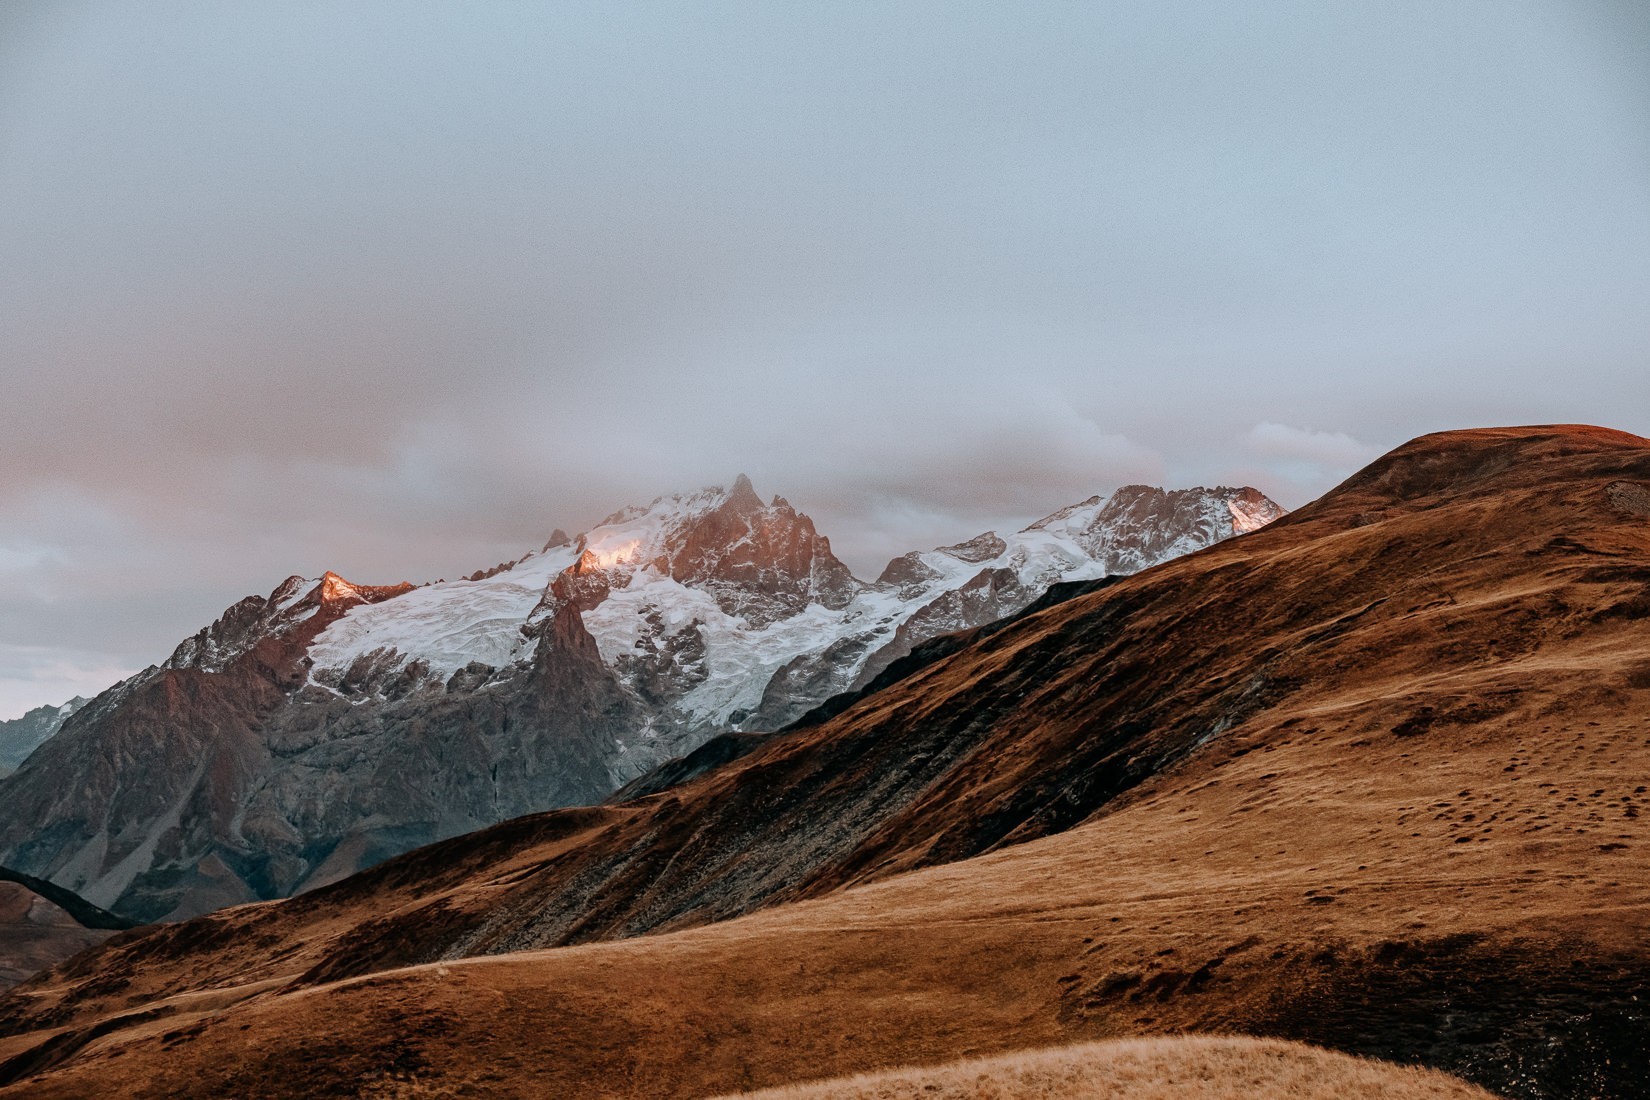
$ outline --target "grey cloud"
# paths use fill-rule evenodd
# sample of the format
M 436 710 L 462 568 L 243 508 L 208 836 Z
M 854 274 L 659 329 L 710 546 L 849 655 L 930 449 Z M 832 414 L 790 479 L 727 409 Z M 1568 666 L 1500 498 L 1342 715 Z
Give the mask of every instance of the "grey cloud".
M 367 580 L 426 579 L 486 566 L 631 502 L 747 473 L 813 515 L 857 570 L 873 573 L 889 554 L 1015 523 L 1123 481 L 1252 482 L 1295 505 L 1333 484 L 1360 458 L 1425 431 L 1474 424 L 1579 419 L 1650 432 L 1650 96 L 1650 25 L 1631 3 L 1314 4 L 631 4 L 625 5 L 76 3 L 7 5 L 0 22 L 0 587 L 0 646 L 57 648 L 89 668 L 133 668 L 154 660 L 236 597 L 329 567 Z M 8 674 L 21 707 L 31 673 Z

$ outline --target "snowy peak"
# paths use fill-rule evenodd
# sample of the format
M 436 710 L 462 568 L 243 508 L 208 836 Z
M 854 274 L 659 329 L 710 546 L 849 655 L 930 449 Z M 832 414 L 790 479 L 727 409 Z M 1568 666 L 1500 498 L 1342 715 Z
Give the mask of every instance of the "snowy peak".
M 8 773 L 18 768 L 34 749 L 54 735 L 69 717 L 87 704 L 87 699 L 77 696 L 64 704 L 43 706 L 30 710 L 18 718 L 0 722 L 0 774 Z
M 964 542 L 927 551 L 913 551 L 891 561 L 878 578 L 878 585 L 895 586 L 907 600 L 925 591 L 937 591 L 974 578 L 983 568 L 1013 571 L 1024 586 L 1046 585 L 1057 579 L 1080 580 L 1133 572 L 1260 527 L 1284 514 L 1284 510 L 1254 488 L 1193 488 L 1173 491 L 1146 485 L 1126 485 L 1108 497 L 1096 495 L 1053 512 L 1006 538 L 990 531 Z
M 1009 536 L 987 531 L 964 542 L 896 557 L 873 585 L 855 579 L 811 521 L 778 495 L 766 502 L 742 474 L 731 485 L 662 497 L 615 512 L 592 530 L 504 566 L 414 589 L 368 589 L 330 573 L 319 581 L 288 581 L 271 599 L 291 602 L 290 616 L 328 612 L 309 648 L 312 681 L 358 698 L 399 696 L 409 683 L 504 683 L 545 645 L 546 632 L 571 613 L 580 618 L 606 665 L 656 716 L 641 737 L 696 737 L 716 727 L 774 728 L 828 696 L 863 681 L 923 639 L 1016 613 L 1056 582 L 1132 572 L 1253 528 L 1282 511 L 1252 489 L 1176 490 L 1131 486 L 1068 506 Z
M 1134 572 L 1161 561 L 1210 545 L 1217 540 L 1252 531 L 1284 514 L 1284 510 L 1253 488 L 1201 487 L 1168 491 L 1153 486 L 1127 485 L 1115 491 L 1076 539 L 1094 559 L 1104 563 L 1108 572 Z
M 1252 486 L 1234 490 L 1217 488 L 1216 492 L 1226 494 L 1226 504 L 1233 518 L 1234 533 L 1241 534 L 1252 532 L 1282 517 L 1287 511 Z
M 329 570 L 324 574 L 319 589 L 319 599 L 322 604 L 337 603 L 346 601 L 357 602 L 362 600 L 358 590 L 343 578 Z
M 221 672 L 231 661 L 249 650 L 261 639 L 280 632 L 315 613 L 313 606 L 295 610 L 305 599 L 289 602 L 250 595 L 228 608 L 215 622 L 181 643 L 161 667 L 168 669 L 190 668 L 208 672 Z M 284 594 L 285 583 L 276 589 L 276 594 Z
M 431 676 L 443 680 L 475 663 L 497 670 L 529 656 L 534 642 L 522 632 L 531 612 L 546 598 L 553 583 L 568 573 L 581 557 L 572 545 L 564 543 L 549 550 L 530 554 L 505 567 L 479 572 L 469 578 L 419 586 L 390 597 L 330 605 L 343 611 L 315 637 L 309 648 L 313 678 L 325 684 L 366 683 L 368 666 L 391 674 L 410 661 L 420 661 Z M 382 591 L 349 584 L 354 591 L 370 596 Z
M 912 551 L 891 560 L 879 576 L 876 583 L 878 587 L 895 589 L 902 600 L 917 599 L 925 593 L 943 586 L 947 580 L 959 581 L 973 575 L 975 567 L 1003 556 L 1010 545 L 994 531 L 987 531 L 964 542 L 940 547 L 930 551 Z
M 791 616 L 816 602 L 835 610 L 845 606 L 859 587 L 845 565 L 832 555 L 828 540 L 818 534 L 811 520 L 779 497 L 765 506 L 743 474 L 718 506 L 686 518 L 673 529 L 664 573 L 683 585 L 710 589 L 725 612 L 761 623 Z
M 1002 554 L 1007 548 L 1007 543 L 993 531 L 987 531 L 965 542 L 937 548 L 935 552 L 948 555 L 964 562 L 976 564 L 990 560 Z
M 719 487 L 655 500 L 650 506 L 623 509 L 577 540 L 578 558 L 555 583 L 534 616 L 535 622 L 560 603 L 575 602 L 587 611 L 614 590 L 668 580 L 709 594 L 723 613 L 759 626 L 799 614 L 814 602 L 836 610 L 846 606 L 860 586 L 807 517 L 778 496 L 765 505 L 747 476 L 740 474 L 730 491 Z
M 745 474 L 740 473 L 736 478 L 733 486 L 724 502 L 724 506 L 742 513 L 749 513 L 761 510 L 763 505 L 750 480 Z
M 666 664 L 690 665 L 703 629 L 760 630 L 795 618 L 814 605 L 840 613 L 863 587 L 834 555 L 810 519 L 777 495 L 766 505 L 743 474 L 729 490 L 720 487 L 656 498 L 650 505 L 625 507 L 573 540 L 556 531 L 545 550 L 463 580 L 426 585 L 391 598 L 332 574 L 309 585 L 327 594 L 327 606 L 344 609 L 309 646 L 313 680 L 329 686 L 382 684 L 415 661 L 430 677 L 445 680 L 474 664 L 499 671 L 529 658 L 560 611 L 570 608 L 582 615 L 610 663 L 622 663 L 639 678 L 657 674 L 680 684 L 685 674 L 667 673 Z
M 317 600 L 322 607 L 326 608 L 364 603 L 375 603 L 401 595 L 412 590 L 415 586 L 406 582 L 385 586 L 367 586 L 353 584 L 334 572 L 326 571 L 316 590 Z
M 268 598 L 268 602 L 276 605 L 283 610 L 297 602 L 319 582 L 296 575 L 289 577 L 274 589 Z
M 1171 490 L 1130 484 L 1108 498 L 1097 495 L 1058 510 L 1006 538 L 989 531 L 963 543 L 912 553 L 893 559 L 878 578 L 877 589 L 892 593 L 902 605 L 896 615 L 897 631 L 864 659 L 853 680 L 861 687 L 886 666 L 925 640 L 1020 612 L 1055 582 L 1093 580 L 1116 574 L 1133 573 L 1263 525 L 1283 514 L 1283 509 L 1252 488 Z
M 1108 498 L 1096 495 L 1058 510 L 1024 528 L 1025 532 L 1044 530 L 1066 534 L 1077 534 L 1087 529 L 1094 521 Z
M 381 602 L 414 590 L 414 586 L 405 582 L 388 586 L 355 585 L 329 570 L 318 582 L 293 575 L 282 582 L 267 597 L 249 596 L 229 608 L 218 620 L 178 646 L 162 667 L 172 669 L 192 668 L 217 673 L 266 638 L 285 634 L 300 624 L 316 620 L 315 627 L 337 619 L 354 606 Z

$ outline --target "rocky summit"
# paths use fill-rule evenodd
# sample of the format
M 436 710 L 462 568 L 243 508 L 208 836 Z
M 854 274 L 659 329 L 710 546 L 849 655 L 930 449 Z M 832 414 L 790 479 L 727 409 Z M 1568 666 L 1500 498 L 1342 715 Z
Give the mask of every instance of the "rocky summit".
M 625 508 L 573 539 L 557 530 L 543 548 L 457 581 L 368 587 L 333 574 L 285 579 L 267 596 L 248 596 L 153 667 L 55 720 L 62 726 L 0 785 L 0 861 L 81 892 L 92 902 L 141 919 L 178 918 L 249 900 L 286 896 L 338 879 L 399 852 L 534 811 L 599 802 L 617 788 L 724 731 L 775 731 L 837 695 L 859 690 L 922 642 L 1023 611 L 1054 584 L 1134 572 L 1262 526 L 1284 512 L 1254 488 L 1164 490 L 1135 485 L 1064 508 L 1008 536 L 988 531 L 964 543 L 900 556 L 872 583 L 855 578 L 811 522 L 780 496 L 764 502 L 744 475 L 732 484 Z

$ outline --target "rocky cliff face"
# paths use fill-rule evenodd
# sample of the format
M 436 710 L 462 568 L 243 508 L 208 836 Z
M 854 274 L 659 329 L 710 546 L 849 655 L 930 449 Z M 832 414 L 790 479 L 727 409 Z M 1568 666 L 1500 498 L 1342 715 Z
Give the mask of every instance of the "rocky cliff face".
M 542 550 L 455 581 L 428 585 L 358 586 L 330 572 L 317 581 L 290 577 L 266 597 L 247 597 L 153 668 L 97 697 L 0 786 L 0 861 L 82 892 L 90 901 L 142 919 L 190 915 L 228 904 L 301 892 L 411 848 L 536 810 L 597 802 L 624 783 L 728 729 L 776 729 L 835 694 L 861 686 L 920 641 L 1019 612 L 1055 582 L 1131 572 L 1255 527 L 1282 512 L 1254 490 L 1163 490 L 1133 487 L 1065 509 L 1008 537 L 988 532 L 966 543 L 896 558 L 875 583 L 856 580 L 807 518 L 777 496 L 765 504 L 742 475 L 732 487 L 670 497 L 619 512 L 575 539 L 556 533 Z

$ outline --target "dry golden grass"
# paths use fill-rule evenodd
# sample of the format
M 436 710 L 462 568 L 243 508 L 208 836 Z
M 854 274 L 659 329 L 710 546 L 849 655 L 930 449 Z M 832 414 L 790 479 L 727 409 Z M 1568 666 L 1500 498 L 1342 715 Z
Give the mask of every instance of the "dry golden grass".
M 1232 1036 L 1177 1036 L 1104 1041 L 965 1060 L 932 1067 L 910 1067 L 737 1094 L 743 1100 L 1052 1100 L 1077 1097 L 1093 1100 L 1234 1100 L 1341 1100 L 1350 1096 L 1390 1100 L 1492 1100 L 1494 1095 L 1443 1073 L 1353 1057 L 1297 1043 Z

